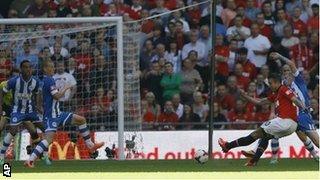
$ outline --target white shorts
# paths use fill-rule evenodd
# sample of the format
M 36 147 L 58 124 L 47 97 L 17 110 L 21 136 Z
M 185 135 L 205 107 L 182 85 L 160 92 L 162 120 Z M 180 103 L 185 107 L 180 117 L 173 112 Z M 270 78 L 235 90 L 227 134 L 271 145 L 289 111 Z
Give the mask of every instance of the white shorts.
M 294 121 L 290 119 L 283 119 L 279 117 L 277 117 L 275 118 L 265 122 L 261 125 L 261 128 L 263 128 L 265 132 L 269 134 L 274 136 L 275 138 L 279 138 L 290 135 L 291 134 L 295 132 L 297 128 L 297 123 Z

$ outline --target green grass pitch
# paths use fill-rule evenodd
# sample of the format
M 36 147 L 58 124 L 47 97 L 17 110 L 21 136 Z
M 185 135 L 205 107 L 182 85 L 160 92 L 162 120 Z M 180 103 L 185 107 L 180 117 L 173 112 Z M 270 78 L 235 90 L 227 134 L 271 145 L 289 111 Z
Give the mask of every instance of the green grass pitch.
M 17 173 L 33 173 L 44 172 L 48 173 L 55 172 L 226 172 L 267 171 L 319 171 L 319 163 L 311 159 L 280 159 L 278 164 L 273 165 L 269 164 L 269 159 L 261 159 L 256 167 L 244 167 L 246 160 L 242 159 L 240 160 L 211 160 L 204 164 L 199 164 L 192 160 L 132 160 L 124 161 L 102 160 L 92 160 L 84 161 L 76 160 L 54 161 L 51 166 L 46 166 L 43 161 L 37 161 L 34 168 L 25 168 L 22 161 L 17 161 L 11 162 L 12 174 Z

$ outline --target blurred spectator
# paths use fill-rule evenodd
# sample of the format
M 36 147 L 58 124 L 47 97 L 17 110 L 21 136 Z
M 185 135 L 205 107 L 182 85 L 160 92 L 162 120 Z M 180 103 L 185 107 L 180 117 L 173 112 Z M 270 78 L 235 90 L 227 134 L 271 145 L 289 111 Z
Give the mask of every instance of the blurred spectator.
M 257 98 L 258 98 L 256 85 L 257 84 L 253 81 L 249 83 L 247 93 L 250 97 Z M 247 102 L 245 108 L 246 106 L 246 110 L 251 113 L 254 114 L 256 111 L 256 105 L 251 102 Z
M 282 38 L 281 45 L 289 49 L 295 45 L 299 44 L 299 39 L 297 37 L 293 36 L 293 30 L 291 25 L 285 25 L 283 31 L 284 37 Z
M 294 13 L 292 17 L 292 22 L 291 22 L 293 26 L 293 34 L 296 36 L 301 35 L 299 36 L 303 35 L 306 35 L 307 33 L 307 27 L 305 23 L 300 19 L 301 13 L 301 9 L 299 8 L 295 8 L 294 11 Z
M 141 33 L 142 32 L 146 34 L 147 34 L 151 33 L 154 28 L 155 25 L 152 19 L 147 19 L 149 20 L 145 19 L 149 17 L 149 11 L 147 9 L 143 9 L 141 12 L 141 18 L 145 20 L 142 21 L 141 29 Z
M 310 2 L 310 0 L 302 0 L 301 13 L 300 19 L 305 23 L 307 23 L 307 22 L 309 18 L 310 17 L 312 16 L 312 12 Z
M 198 114 L 201 120 L 201 122 L 205 122 L 208 116 L 209 111 L 209 107 L 201 93 L 202 92 L 196 91 L 193 95 L 193 101 L 192 108 L 194 113 Z
M 234 71 L 234 67 L 236 62 L 238 47 L 238 41 L 234 39 L 231 39 L 229 45 L 229 56 L 227 61 L 228 65 L 229 72 L 232 73 Z
M 263 105 L 262 105 L 259 111 L 255 113 L 254 120 L 255 121 L 261 122 L 261 124 L 266 121 L 270 119 L 271 112 L 270 108 L 270 104 L 265 104 Z
M 191 59 L 186 58 L 183 62 L 183 69 L 180 74 L 181 76 L 181 82 L 180 91 L 182 102 L 185 104 L 191 104 L 192 102 L 192 97 L 194 92 L 201 89 L 202 84 L 202 80 L 200 75 L 198 71 L 193 68 L 192 63 L 190 60 Z
M 312 15 L 308 20 L 307 22 L 308 30 L 309 33 L 314 32 L 320 33 L 319 32 L 319 4 L 312 4 Z
M 255 21 L 258 13 L 260 12 L 260 9 L 256 8 L 255 4 L 255 0 L 247 0 L 245 12 L 245 16 L 251 20 L 251 21 Z
M 104 113 L 104 114 L 109 112 L 112 111 L 111 102 L 112 104 L 112 99 L 107 95 L 105 95 L 105 91 L 103 87 L 99 87 L 95 89 L 95 96 L 94 94 L 93 98 L 90 103 L 92 107 L 93 106 L 97 106 L 98 108 L 99 113 Z
M 273 15 L 272 9 L 272 5 L 270 1 L 264 1 L 262 5 L 262 13 L 264 14 L 265 22 L 266 25 L 273 26 L 275 23 L 275 19 Z
M 241 123 L 239 124 L 231 124 L 229 128 L 232 129 L 246 129 L 250 128 L 250 125 L 246 124 L 240 124 L 243 123 L 249 122 L 253 120 L 252 114 L 245 109 L 245 103 L 241 100 L 239 98 L 236 102 L 236 107 L 229 112 L 228 113 L 228 118 L 229 122 Z
M 313 53 L 312 49 L 309 48 L 307 44 L 307 38 L 305 35 L 301 35 L 299 41 L 300 43 L 295 45 L 290 48 L 290 55 L 291 59 L 295 62 L 297 68 L 305 69 L 310 70 L 314 64 L 313 61 Z
M 7 52 L 6 51 L 5 46 L 4 48 L 1 44 L 0 47 L 0 82 L 7 80 L 10 76 L 10 75 L 12 68 L 12 62 L 8 56 Z
M 242 73 L 244 77 L 250 77 L 248 78 L 253 79 L 255 78 L 257 73 L 256 66 L 247 59 L 248 50 L 245 48 L 240 48 L 238 52 L 238 57 L 239 55 L 238 62 L 242 64 L 243 68 L 243 73 Z
M 248 58 L 257 68 L 261 68 L 262 65 L 266 63 L 267 56 L 266 56 L 271 46 L 271 45 L 268 39 L 264 36 L 260 34 L 260 30 L 258 24 L 255 24 L 255 23 L 251 25 L 251 36 L 247 39 L 245 40 L 244 47 L 246 47 L 248 50 Z
M 175 35 L 174 34 L 174 39 L 177 43 L 177 47 L 179 50 L 183 50 L 181 49 L 183 48 L 185 44 L 189 43 L 189 37 L 185 34 L 184 34 L 182 29 L 183 25 L 182 22 L 178 21 L 175 24 L 176 28 Z
M 166 44 L 165 39 L 166 41 L 165 37 L 165 33 L 163 27 L 162 27 L 158 25 L 156 25 L 153 30 L 152 36 L 153 37 L 149 38 L 152 42 L 154 47 L 157 47 L 158 44 L 162 44 L 164 45 Z
M 8 12 L 8 18 L 16 18 L 24 16 L 23 17 L 25 16 L 21 14 L 22 15 L 18 15 L 18 11 L 14 9 L 10 9 Z M 21 12 L 20 10 L 19 12 Z
M 213 122 L 216 123 L 220 123 L 225 122 L 223 123 L 227 122 L 227 120 L 223 114 L 221 112 L 221 108 L 217 102 L 214 102 L 213 105 Z M 225 125 L 214 125 L 214 127 L 213 125 L 214 129 L 225 129 Z
M 171 101 L 166 101 L 164 105 L 164 109 L 162 113 L 159 115 L 158 120 L 159 123 L 170 123 L 168 124 L 161 124 L 158 126 L 158 130 L 175 130 L 176 124 L 177 124 L 179 120 L 178 116 L 175 112 L 173 108 L 173 105 Z
M 195 7 L 191 7 L 187 9 L 186 19 L 188 19 L 188 23 L 189 21 L 191 27 L 195 27 L 196 26 L 200 23 L 201 17 L 201 10 L 199 6 L 193 6 Z M 194 1 L 193 0 L 193 4 L 195 4 L 198 2 Z
M 50 49 L 50 53 L 51 53 L 54 58 L 55 56 L 55 60 L 63 60 L 63 58 L 67 58 L 69 55 L 69 53 L 67 49 L 63 47 L 62 46 L 61 42 L 56 42 L 53 46 L 53 47 L 48 48 Z M 63 57 L 59 57 L 60 54 Z M 58 59 L 56 58 L 57 56 L 58 58 Z
M 161 14 L 170 11 L 165 7 L 164 6 L 164 0 L 156 0 L 156 8 L 150 10 L 150 14 L 153 15 L 157 14 Z
M 227 36 L 229 43 L 231 39 L 235 39 L 238 40 L 239 46 L 242 46 L 243 42 L 250 36 L 250 29 L 244 26 L 243 25 L 243 18 L 239 15 L 237 15 L 234 19 L 234 26 L 229 27 L 227 30 Z
M 285 6 L 286 10 L 289 14 L 291 17 L 294 13 L 294 9 L 297 8 L 301 8 L 302 5 L 300 0 L 291 0 L 287 1 L 287 2 Z
M 284 35 L 284 27 L 289 24 L 289 23 L 286 18 L 286 15 L 284 9 L 280 9 L 276 12 L 277 14 L 277 20 L 275 25 L 274 28 L 275 35 L 279 37 L 283 37 Z
M 252 22 L 252 21 L 245 16 L 245 9 L 244 5 L 239 5 L 236 9 L 237 16 L 240 16 L 242 19 L 242 25 L 246 27 L 250 27 Z M 233 22 L 232 22 L 233 24 L 235 23 Z M 233 20 L 234 22 L 234 19 Z
M 165 101 L 167 100 L 171 100 L 171 99 L 174 94 L 178 94 L 180 93 L 181 77 L 180 75 L 173 72 L 173 64 L 170 62 L 166 62 L 165 65 L 165 72 L 162 78 L 160 83 L 163 89 L 163 94 L 162 96 Z
M 158 61 L 153 61 L 155 62 L 152 62 L 151 70 L 148 72 L 147 72 L 145 77 L 142 81 L 142 87 L 146 88 L 148 91 L 153 92 L 155 96 L 158 103 L 161 103 L 162 98 L 162 94 L 163 90 L 162 89 L 161 82 L 163 75 L 163 74 L 161 71 L 160 66 Z M 151 82 L 153 83 L 150 83 Z
M 256 23 L 258 24 L 260 30 L 260 34 L 266 37 L 271 41 L 274 36 L 274 32 L 272 28 L 268 25 L 265 24 L 265 15 L 262 13 L 258 13 L 257 15 L 257 19 Z
M 236 76 L 232 75 L 228 77 L 227 84 L 228 93 L 236 99 L 239 97 L 239 93 L 238 89 L 239 91 L 237 84 L 237 80 Z
M 237 63 L 235 66 L 234 76 L 235 74 L 237 81 L 237 87 L 244 90 L 247 90 L 250 80 L 248 75 L 247 73 L 244 73 L 243 69 L 243 65 L 241 63 Z
M 225 114 L 226 111 L 230 111 L 235 105 L 235 100 L 233 96 L 229 93 L 228 92 L 228 91 L 225 84 L 219 84 L 217 88 L 217 93 L 215 97 L 214 98 L 218 103 L 221 108 L 223 114 Z
M 182 30 L 184 33 L 188 33 L 190 30 L 189 24 L 186 21 L 182 16 L 180 11 L 176 11 L 172 13 L 172 17 L 170 18 L 173 18 L 169 21 L 175 23 L 179 21 L 182 22 L 183 25 Z M 168 32 L 168 28 L 166 28 L 165 31 Z
M 67 85 L 71 85 L 72 86 L 71 89 L 67 90 L 64 95 L 58 100 L 63 102 L 71 100 L 74 95 L 76 92 L 77 86 L 76 88 L 77 83 L 74 76 L 73 75 L 66 72 L 65 71 L 65 62 L 63 61 L 60 61 L 56 62 L 56 73 L 53 77 L 55 81 L 57 88 L 61 90 L 62 89 Z
M 232 19 L 234 19 L 236 15 L 235 8 L 236 8 L 236 4 L 235 4 L 234 0 L 227 0 L 226 4 L 226 8 L 222 10 L 221 14 L 221 18 L 223 22 L 223 24 L 227 27 L 229 27 L 230 22 L 231 24 Z
M 45 0 L 34 0 L 34 3 L 30 5 L 26 11 L 26 15 L 34 17 L 46 17 L 47 15 L 47 13 L 49 9 L 48 5 L 43 1 Z
M 152 57 L 151 62 L 158 61 L 162 58 L 164 58 L 168 56 L 167 53 L 168 55 L 168 53 L 165 48 L 165 45 L 161 43 L 160 43 L 156 45 L 155 55 Z
M 155 96 L 152 92 L 148 92 L 146 95 L 146 98 L 145 111 L 142 115 L 143 117 L 143 121 L 145 122 L 152 123 L 157 122 L 157 119 L 161 111 L 160 105 L 156 102 Z
M 20 67 L 20 63 L 24 60 L 29 60 L 31 63 L 34 70 L 37 71 L 38 63 L 39 62 L 38 59 L 38 55 L 36 54 L 31 54 L 30 44 L 29 41 L 25 41 L 23 44 L 23 46 L 21 54 L 16 57 L 15 63 L 15 67 L 19 69 Z
M 69 8 L 67 4 L 67 0 L 60 0 L 60 3 L 59 4 L 56 13 L 57 11 L 57 17 L 64 17 L 71 16 L 72 12 L 70 8 Z
M 173 106 L 173 108 L 175 112 L 178 116 L 180 119 L 183 113 L 183 104 L 181 104 L 181 102 L 180 95 L 178 94 L 174 94 L 172 97 L 172 101 L 171 99 Z
M 144 44 L 144 46 L 140 54 L 140 70 L 144 72 L 148 70 L 149 70 L 151 62 L 152 62 L 152 58 L 156 55 L 153 49 L 153 45 L 151 40 L 146 40 Z
M 203 43 L 204 45 L 205 43 L 206 51 L 207 52 L 208 52 L 212 51 L 212 39 L 209 27 L 208 25 L 202 25 L 200 28 L 200 34 L 199 41 Z
M 110 64 L 107 64 L 103 55 L 96 55 L 98 56 L 93 59 L 95 60 L 94 62 L 95 66 L 90 70 L 89 78 L 90 80 L 90 88 L 91 92 L 94 92 L 94 90 L 101 86 L 105 89 L 109 89 L 115 87 L 114 77 L 112 77 L 113 72 L 114 74 L 114 69 L 110 67 Z
M 230 51 L 229 50 L 228 46 L 226 46 L 224 45 L 223 36 L 219 34 L 217 36 L 216 34 L 216 39 L 215 43 L 216 43 L 215 47 L 215 51 L 216 69 L 217 74 L 216 75 L 216 80 L 220 82 L 225 83 L 229 74 L 229 70 L 228 63 L 227 63 Z
M 175 73 L 179 73 L 181 70 L 181 63 L 182 65 L 181 60 L 182 62 L 181 57 L 181 50 L 178 50 L 177 47 L 177 43 L 174 41 L 170 41 L 169 44 L 169 48 L 168 52 L 164 55 L 164 58 L 168 61 L 166 62 L 171 62 L 173 64 L 174 72 Z
M 12 17 L 21 18 L 27 17 L 26 10 L 27 10 L 31 7 L 29 6 L 35 1 L 33 0 L 22 0 L 24 1 L 18 0 L 13 0 L 11 4 L 10 5 L 9 13 L 8 14 L 8 18 L 14 18 Z M 14 14 L 13 12 L 12 10 L 14 10 Z
M 182 123 L 197 123 L 201 122 L 201 120 L 198 114 L 194 113 L 192 109 L 189 105 L 184 105 L 183 108 L 183 113 L 182 117 L 179 118 L 179 122 Z M 196 128 L 200 126 L 191 125 L 182 125 L 177 128 L 185 130 L 199 129 L 200 128 Z

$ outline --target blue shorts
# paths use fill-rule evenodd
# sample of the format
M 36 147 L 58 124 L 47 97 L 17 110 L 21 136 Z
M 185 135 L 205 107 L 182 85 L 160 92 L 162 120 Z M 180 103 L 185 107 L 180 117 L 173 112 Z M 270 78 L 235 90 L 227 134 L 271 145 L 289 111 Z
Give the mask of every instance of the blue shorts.
M 311 131 L 315 130 L 315 127 L 312 119 L 310 114 L 305 112 L 299 112 L 298 119 L 298 124 L 297 131 L 299 131 L 299 130 L 303 132 Z
M 11 113 L 10 124 L 11 125 L 18 125 L 24 121 L 38 122 L 40 120 L 36 112 L 28 113 L 22 113 L 16 112 L 18 113 Z
M 54 118 L 50 117 L 44 117 L 45 132 L 52 131 L 57 131 L 58 127 L 62 125 L 63 126 L 67 125 L 65 124 L 70 124 L 73 116 L 73 114 L 68 112 L 62 112 L 59 117 Z

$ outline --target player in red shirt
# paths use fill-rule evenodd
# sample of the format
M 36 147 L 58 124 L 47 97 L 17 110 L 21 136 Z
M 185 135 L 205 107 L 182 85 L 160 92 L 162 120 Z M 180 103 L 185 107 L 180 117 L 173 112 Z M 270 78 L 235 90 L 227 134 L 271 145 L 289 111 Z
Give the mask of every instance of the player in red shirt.
M 259 99 L 255 99 L 247 95 L 244 91 L 240 90 L 241 95 L 246 99 L 256 104 L 261 105 L 272 102 L 274 102 L 276 107 L 276 113 L 277 117 L 268 121 L 264 123 L 257 129 L 249 135 L 245 137 L 240 138 L 231 142 L 227 142 L 220 138 L 219 137 L 218 143 L 224 152 L 227 153 L 231 149 L 241 146 L 246 146 L 251 144 L 258 139 L 262 139 L 257 150 L 255 155 L 245 166 L 255 166 L 261 156 L 267 147 L 269 139 L 276 138 L 280 138 L 291 134 L 296 131 L 297 127 L 297 122 L 298 107 L 302 109 L 306 110 L 306 108 L 303 104 L 294 94 L 290 89 L 285 86 L 281 84 L 281 76 L 277 74 L 271 74 L 269 77 L 269 81 L 270 87 L 273 92 L 274 93 L 267 98 Z

